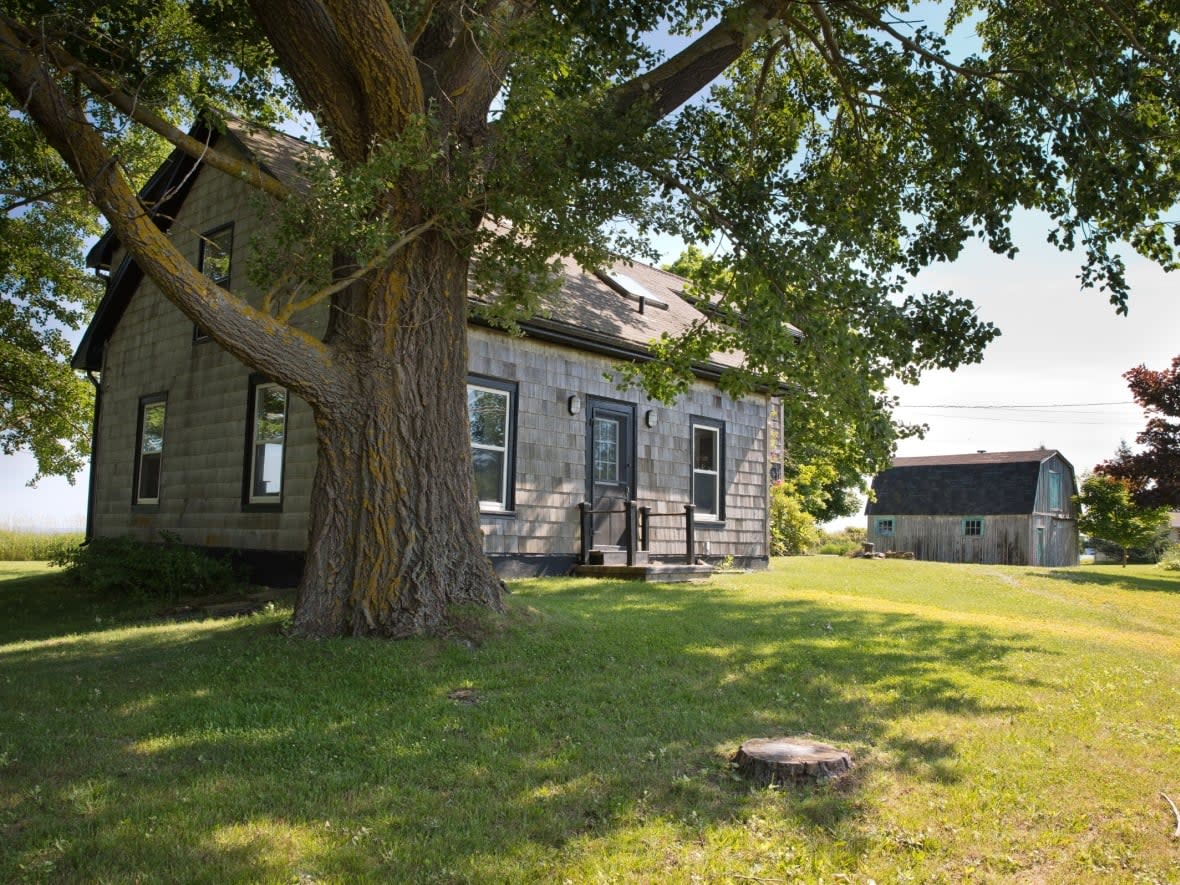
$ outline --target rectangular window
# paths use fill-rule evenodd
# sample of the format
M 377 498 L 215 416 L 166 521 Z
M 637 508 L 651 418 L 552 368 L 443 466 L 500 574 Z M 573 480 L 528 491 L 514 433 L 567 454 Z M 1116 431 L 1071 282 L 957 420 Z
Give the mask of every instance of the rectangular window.
M 603 484 L 619 484 L 621 475 L 620 464 L 620 421 L 612 418 L 595 416 L 594 421 L 593 482 Z
M 140 399 L 137 435 L 137 447 L 133 495 L 133 504 L 157 504 L 160 498 L 166 409 L 166 395 L 154 395 Z
M 255 378 L 251 379 L 247 425 L 247 473 L 245 485 L 244 503 L 252 505 L 279 505 L 282 499 L 286 427 L 288 411 L 288 395 L 286 389 L 277 384 Z
M 513 431 L 515 424 L 515 385 L 481 378 L 469 381 L 467 388 L 470 437 L 477 495 L 481 509 L 507 511 L 513 508 L 513 484 L 514 461 Z
M 894 535 L 895 529 L 894 519 L 891 517 L 887 518 L 877 518 L 876 523 L 876 533 L 879 535 Z
M 233 232 L 233 224 L 229 223 L 200 235 L 197 268 L 202 273 L 219 286 L 226 289 L 230 289 L 231 275 Z M 193 340 L 198 341 L 208 340 L 208 335 L 198 326 L 194 325 Z
M 693 416 L 692 421 L 692 501 L 696 508 L 695 518 L 701 520 L 724 520 L 724 422 Z
M 1048 475 L 1048 505 L 1049 509 L 1055 511 L 1061 509 L 1062 500 L 1061 477 L 1060 471 L 1052 468 L 1050 468 Z
M 971 537 L 980 537 L 983 533 L 983 518 L 964 518 L 962 522 L 962 532 L 964 536 Z

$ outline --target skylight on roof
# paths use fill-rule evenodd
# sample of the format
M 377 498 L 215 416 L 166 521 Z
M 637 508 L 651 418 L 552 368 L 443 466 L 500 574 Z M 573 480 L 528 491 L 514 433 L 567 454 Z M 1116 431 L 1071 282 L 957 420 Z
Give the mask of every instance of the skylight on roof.
M 620 294 L 661 309 L 669 309 L 669 303 L 651 291 L 629 275 L 609 270 L 599 271 L 598 276 L 606 282 Z

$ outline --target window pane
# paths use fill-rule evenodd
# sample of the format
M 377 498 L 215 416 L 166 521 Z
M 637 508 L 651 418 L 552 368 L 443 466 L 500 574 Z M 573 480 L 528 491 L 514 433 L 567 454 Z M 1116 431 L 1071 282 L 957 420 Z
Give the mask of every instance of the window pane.
M 1056 471 L 1049 471 L 1049 508 L 1053 510 L 1060 509 L 1061 503 L 1061 474 Z
M 143 414 L 141 448 L 141 453 L 161 453 L 163 446 L 163 436 L 166 404 L 162 402 L 148 404 L 143 406 Z
M 716 446 L 718 434 L 715 429 L 703 427 L 694 427 L 693 431 L 694 449 L 694 469 L 717 470 Z
M 486 449 L 473 449 L 473 460 L 477 492 L 479 501 L 504 505 L 502 480 L 504 475 L 505 453 Z
M 255 441 L 259 443 L 282 443 L 285 435 L 285 414 L 287 398 L 285 389 L 274 385 L 265 385 L 257 388 L 256 393 L 255 428 Z
M 468 406 L 471 443 L 502 448 L 506 446 L 507 434 L 508 395 L 505 393 L 468 387 Z
M 717 493 L 717 474 L 694 472 L 694 478 L 693 501 L 696 507 L 698 515 L 716 515 L 718 502 Z
M 619 483 L 619 422 L 613 419 L 603 418 L 594 418 L 594 427 L 593 476 L 595 482 L 608 483 Z
M 141 457 L 139 479 L 139 487 L 137 493 L 137 500 L 155 500 L 159 499 L 160 483 L 160 471 L 162 456 L 158 453 L 144 454 Z
M 254 465 L 253 484 L 251 493 L 252 497 L 276 496 L 281 494 L 282 486 L 282 456 L 283 448 L 281 444 L 266 443 L 254 445 Z
M 201 242 L 201 271 L 211 280 L 219 284 L 224 284 L 228 282 L 230 277 L 232 244 L 232 228 L 224 228 L 203 235 Z

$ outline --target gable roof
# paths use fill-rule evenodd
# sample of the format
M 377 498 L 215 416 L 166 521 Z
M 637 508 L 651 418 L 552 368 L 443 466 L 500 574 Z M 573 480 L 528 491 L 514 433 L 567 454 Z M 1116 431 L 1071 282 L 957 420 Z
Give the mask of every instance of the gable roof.
M 642 263 L 619 258 L 600 273 L 585 272 L 571 258 L 560 261 L 564 281 L 559 293 L 544 300 L 537 315 L 518 325 L 528 336 L 621 359 L 636 360 L 650 359 L 648 344 L 663 334 L 680 334 L 704 316 L 684 295 L 689 282 L 676 275 Z M 231 119 L 226 121 L 225 138 L 259 162 L 260 167 L 292 187 L 304 184 L 299 162 L 317 147 L 291 136 Z M 144 275 L 129 257 L 112 272 L 108 288 L 73 358 L 75 369 L 98 370 L 102 364 L 102 351 Z M 157 224 L 166 232 L 203 167 L 177 148 L 140 193 L 147 206 L 165 199 L 155 210 Z M 694 367 L 699 377 L 716 379 L 724 369 L 740 366 L 744 357 L 741 352 L 715 353 L 708 363 Z M 119 244 L 110 230 L 89 253 L 88 265 L 108 268 Z M 222 134 L 197 124 L 189 134 L 215 145 Z M 619 283 L 619 274 L 640 284 L 642 291 L 638 296 Z M 803 336 L 796 327 L 786 324 L 793 336 Z M 655 298 L 643 298 L 643 291 Z
M 959 455 L 895 458 L 892 467 L 878 474 L 872 483 L 875 499 L 866 506 L 866 515 L 953 515 L 972 516 L 1026 514 L 1033 513 L 1041 463 L 1056 457 L 1072 470 L 1072 466 L 1057 450 L 1039 449 L 1019 452 L 985 452 Z

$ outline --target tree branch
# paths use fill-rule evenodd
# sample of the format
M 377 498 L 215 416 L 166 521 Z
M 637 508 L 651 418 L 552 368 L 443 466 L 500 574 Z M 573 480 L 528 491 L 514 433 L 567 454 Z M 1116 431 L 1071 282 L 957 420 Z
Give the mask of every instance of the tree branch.
M 214 284 L 187 261 L 146 212 L 101 137 L 80 107 L 72 103 L 52 76 L 39 53 L 21 40 L 5 19 L 0 19 L 0 78 L 83 186 L 138 264 L 173 304 L 243 363 L 268 375 L 312 403 L 322 402 L 334 392 L 340 381 L 327 346 L 309 335 L 276 320 Z

